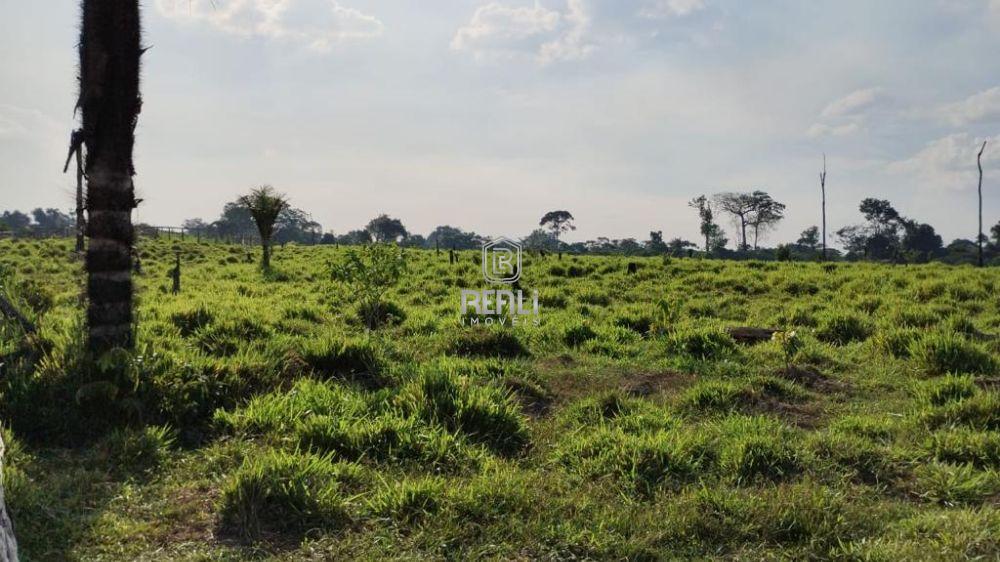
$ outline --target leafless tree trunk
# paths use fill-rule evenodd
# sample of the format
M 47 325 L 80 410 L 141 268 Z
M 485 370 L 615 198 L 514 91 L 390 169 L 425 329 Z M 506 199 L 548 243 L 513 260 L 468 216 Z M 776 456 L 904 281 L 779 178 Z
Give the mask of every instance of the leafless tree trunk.
M 822 226 L 822 257 L 823 261 L 827 261 L 827 242 L 826 219 L 826 211 L 825 188 L 827 174 L 826 167 L 826 157 L 824 152 L 823 159 L 823 170 L 820 175 L 821 187 Z
M 983 172 L 981 159 L 987 144 L 985 140 L 977 156 L 977 165 L 979 173 L 978 194 L 978 234 L 977 238 L 978 254 L 978 267 L 984 267 L 983 248 L 983 241 L 984 237 L 983 233 L 982 212 L 982 194 Z
M 78 103 L 82 116 L 83 141 L 87 149 L 84 173 L 87 180 L 87 235 L 89 242 L 86 253 L 88 308 L 87 312 L 88 348 L 96 355 L 114 348 L 131 348 L 133 344 L 133 311 L 132 252 L 134 237 L 131 212 L 137 206 L 133 180 L 133 160 L 134 132 L 141 106 L 139 87 L 141 48 L 140 8 L 138 0 L 83 0 L 80 45 L 80 97 Z

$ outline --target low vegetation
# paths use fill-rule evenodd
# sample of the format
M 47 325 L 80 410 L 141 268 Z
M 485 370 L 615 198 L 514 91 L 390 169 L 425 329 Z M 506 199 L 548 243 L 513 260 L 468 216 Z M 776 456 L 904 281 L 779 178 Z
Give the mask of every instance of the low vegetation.
M 688 258 L 525 255 L 520 288 L 539 291 L 540 325 L 463 326 L 459 291 L 483 286 L 477 252 L 407 249 L 274 246 L 269 270 L 261 271 L 254 249 L 205 241 L 141 238 L 136 351 L 85 361 L 80 303 L 82 269 L 69 240 L 0 240 L 0 288 L 38 331 L 27 335 L 18 322 L 0 320 L 0 418 L 7 450 L 3 471 L 6 498 L 26 560 L 79 559 L 672 559 L 995 559 L 1000 552 L 1000 276 L 996 270 L 926 264 L 728 262 Z M 732 338 L 739 326 L 775 330 L 773 338 Z M 180 253 L 184 290 L 173 295 L 169 273 Z

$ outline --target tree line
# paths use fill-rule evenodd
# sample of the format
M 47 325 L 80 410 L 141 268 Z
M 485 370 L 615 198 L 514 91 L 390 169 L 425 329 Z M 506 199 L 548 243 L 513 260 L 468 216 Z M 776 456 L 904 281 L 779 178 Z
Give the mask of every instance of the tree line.
M 700 195 L 688 203 L 699 218 L 700 241 L 696 242 L 678 237 L 666 239 L 662 231 L 650 231 L 648 239 L 600 237 L 582 242 L 563 242 L 562 235 L 576 229 L 573 214 L 564 210 L 551 211 L 541 218 L 538 228 L 521 238 L 520 242 L 528 251 L 573 254 L 706 256 L 724 259 L 748 259 L 808 260 L 823 259 L 824 251 L 820 227 L 811 225 L 793 242 L 765 248 L 764 242 L 784 217 L 786 206 L 761 189 L 747 192 L 724 192 L 710 196 Z M 839 228 L 834 234 L 842 250 L 826 248 L 826 259 L 871 260 L 898 263 L 919 263 L 933 261 L 952 263 L 976 263 L 979 245 L 973 240 L 957 239 L 946 245 L 931 225 L 904 216 L 887 200 L 866 198 L 858 205 L 863 222 Z M 393 242 L 405 247 L 446 250 L 475 250 L 492 237 L 449 225 L 440 225 L 426 235 L 411 232 L 400 219 L 383 214 L 373 218 L 365 225 L 342 234 L 327 231 L 307 212 L 288 204 L 285 196 L 279 196 L 286 203 L 277 209 L 270 238 L 271 243 L 359 245 L 375 242 Z M 185 220 L 181 226 L 189 235 L 237 243 L 260 243 L 260 233 L 245 195 L 225 204 L 219 217 L 211 222 L 198 218 Z M 75 229 L 75 218 L 58 210 L 37 208 L 30 212 L 4 211 L 0 216 L 0 231 L 23 236 L 62 236 Z M 1000 263 L 1000 225 L 999 221 L 983 239 L 985 262 L 993 264 Z M 720 222 L 728 218 L 735 235 L 732 246 Z M 139 223 L 135 228 L 141 233 L 152 233 L 154 227 Z M 263 186 L 273 194 L 277 195 L 270 186 Z

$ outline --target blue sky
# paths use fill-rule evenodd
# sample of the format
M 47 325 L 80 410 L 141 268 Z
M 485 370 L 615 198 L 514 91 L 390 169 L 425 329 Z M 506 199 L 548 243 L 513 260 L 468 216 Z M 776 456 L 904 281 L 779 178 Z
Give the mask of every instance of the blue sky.
M 975 236 L 975 151 L 988 138 L 985 221 L 994 225 L 1000 213 L 1000 0 L 765 1 L 707 0 L 425 0 L 152 0 L 144 4 L 147 43 L 137 155 L 140 221 L 171 225 L 191 217 L 215 218 L 223 204 L 258 183 L 273 183 L 329 229 L 342 233 L 383 212 L 399 217 L 416 233 L 445 223 L 489 234 L 524 235 L 548 209 L 565 208 L 576 214 L 579 229 L 567 239 L 646 237 L 651 229 L 697 241 L 697 216 L 685 203 L 697 194 L 762 188 L 788 205 L 787 218 L 769 240 L 785 242 L 819 221 L 818 174 L 824 151 L 828 156 L 829 231 L 860 220 L 856 207 L 863 196 L 887 197 L 904 215 L 933 224 L 946 239 Z M 77 1 L 21 2 L 8 5 L 0 30 L 0 208 L 72 207 L 72 177 L 60 174 L 69 133 L 74 126 Z

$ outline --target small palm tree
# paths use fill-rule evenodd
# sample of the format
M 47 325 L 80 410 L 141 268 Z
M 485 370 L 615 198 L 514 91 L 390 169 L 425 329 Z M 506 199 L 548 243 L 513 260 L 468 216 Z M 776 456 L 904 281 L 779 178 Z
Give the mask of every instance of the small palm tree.
M 271 186 L 265 185 L 254 189 L 247 195 L 241 197 L 239 201 L 248 209 L 257 226 L 260 235 L 262 247 L 262 259 L 261 266 L 265 271 L 270 268 L 271 241 L 275 224 L 280 214 L 289 207 L 289 202 L 285 196 L 276 192 Z

